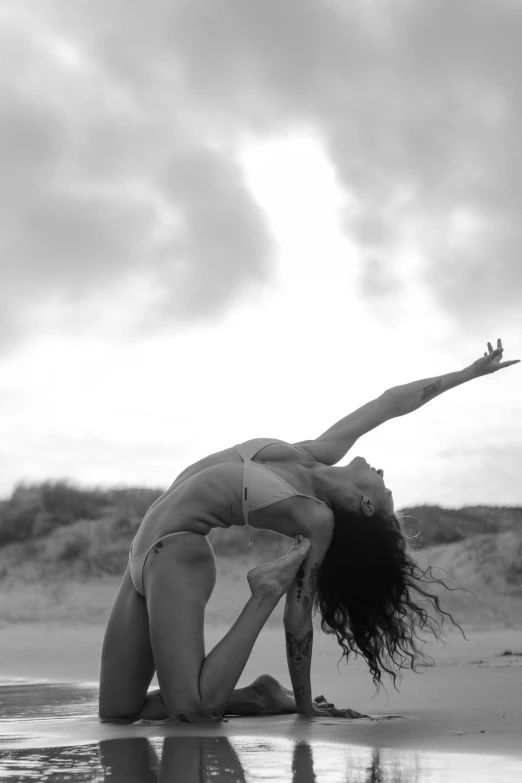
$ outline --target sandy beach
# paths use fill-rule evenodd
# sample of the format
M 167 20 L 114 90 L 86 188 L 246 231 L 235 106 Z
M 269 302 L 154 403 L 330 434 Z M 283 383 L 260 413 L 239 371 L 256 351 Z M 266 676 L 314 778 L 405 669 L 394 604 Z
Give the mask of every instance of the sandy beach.
M 129 726 L 101 725 L 97 719 L 97 684 L 105 623 L 120 580 L 108 578 L 88 581 L 5 582 L 0 603 L 0 699 L 2 703 L 0 775 L 9 780 L 28 780 L 35 763 L 54 781 L 67 767 L 74 780 L 104 780 L 110 770 L 111 781 L 204 780 L 196 770 L 236 771 L 222 780 L 339 781 L 433 781 L 522 780 L 522 633 L 517 602 L 459 593 L 443 593 L 444 605 L 462 625 L 467 638 L 448 623 L 446 642 L 429 642 L 424 650 L 434 658 L 434 665 L 417 674 L 407 670 L 397 693 L 388 678 L 377 696 L 366 664 L 361 658 L 338 664 L 340 652 L 334 640 L 322 633 L 316 616 L 312 670 L 313 696 L 322 695 L 340 707 L 350 707 L 371 716 L 371 720 L 301 719 L 293 715 L 249 718 L 231 717 L 226 723 L 188 726 L 142 722 Z M 217 585 L 207 608 L 206 645 L 210 650 L 228 629 L 248 597 L 248 588 L 244 575 L 253 562 L 241 562 L 232 570 L 220 559 Z M 242 687 L 266 671 L 290 688 L 285 651 L 281 601 L 260 635 L 238 685 Z M 179 767 L 180 752 L 186 753 L 188 741 L 194 754 Z M 128 767 L 128 755 L 141 759 L 136 770 Z
M 449 633 L 446 647 L 437 642 L 427 648 L 436 664 L 420 673 L 406 672 L 399 694 L 386 682 L 387 691 L 374 697 L 374 689 L 365 663 L 359 659 L 337 666 L 339 655 L 333 641 L 316 630 L 312 671 L 314 695 L 323 694 L 339 706 L 348 706 L 375 717 L 401 716 L 393 720 L 376 722 L 327 720 L 329 730 L 336 736 L 346 736 L 347 726 L 350 739 L 363 743 L 406 748 L 455 750 L 468 752 L 519 753 L 522 734 L 522 629 L 488 629 L 466 629 L 467 641 L 458 633 Z M 19 624 L 0 629 L 0 646 L 3 652 L 0 675 L 4 678 L 25 678 L 38 682 L 46 680 L 97 685 L 103 629 L 102 625 L 65 627 L 57 625 Z M 271 627 L 263 629 L 239 683 L 239 687 L 247 684 L 262 672 L 269 672 L 289 687 L 282 630 Z M 210 649 L 227 629 L 215 626 L 208 628 L 207 644 Z
M 201 765 L 210 771 L 236 770 L 235 777 L 218 777 L 224 780 L 337 781 L 351 780 L 414 781 L 516 781 L 522 777 L 522 707 L 522 630 L 467 628 L 467 642 L 460 634 L 450 633 L 445 647 L 437 643 L 429 647 L 436 664 L 419 675 L 408 671 L 398 694 L 387 684 L 388 691 L 373 698 L 374 690 L 365 664 L 360 659 L 337 669 L 338 651 L 332 640 L 317 632 L 312 675 L 315 695 L 322 693 L 339 706 L 349 706 L 369 714 L 373 720 L 344 721 L 330 718 L 301 719 L 295 716 L 231 717 L 223 724 L 184 725 L 142 722 L 129 726 L 99 724 L 96 715 L 97 678 L 104 627 L 100 625 L 29 624 L 7 625 L 0 630 L 0 646 L 3 650 L 0 691 L 4 712 L 0 727 L 2 754 L 0 772 L 4 779 L 23 780 L 35 779 L 21 775 L 39 764 L 52 781 L 68 768 L 74 780 L 105 780 L 95 776 L 110 769 L 111 780 L 141 781 L 152 780 L 201 781 Z M 282 631 L 274 626 L 263 629 L 239 684 L 244 685 L 265 670 L 289 686 Z M 226 628 L 208 627 L 207 644 L 212 647 Z M 129 753 L 141 762 L 129 771 Z

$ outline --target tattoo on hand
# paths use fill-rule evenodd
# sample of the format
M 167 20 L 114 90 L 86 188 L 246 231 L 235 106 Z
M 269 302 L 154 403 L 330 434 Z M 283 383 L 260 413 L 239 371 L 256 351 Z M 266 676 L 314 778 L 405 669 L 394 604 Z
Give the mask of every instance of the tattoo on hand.
M 299 639 L 291 633 L 287 631 L 286 636 L 287 645 L 289 657 L 296 667 L 298 669 L 302 668 L 305 664 L 310 655 L 310 651 L 313 638 L 313 630 L 309 630 L 301 639 Z
M 421 398 L 421 402 L 425 402 L 437 395 L 441 392 L 441 387 L 442 383 L 440 379 L 432 384 L 424 388 L 422 394 Z

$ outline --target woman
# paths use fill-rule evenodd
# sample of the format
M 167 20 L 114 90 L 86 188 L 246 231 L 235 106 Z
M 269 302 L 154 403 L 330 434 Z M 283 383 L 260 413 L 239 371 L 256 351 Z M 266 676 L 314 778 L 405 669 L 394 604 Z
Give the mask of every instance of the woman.
M 436 635 L 440 628 L 414 600 L 414 590 L 429 599 L 444 620 L 437 597 L 425 591 L 422 585 L 438 581 L 419 569 L 411 558 L 401 520 L 395 511 L 392 492 L 385 486 L 383 473 L 356 456 L 347 466 L 335 467 L 359 437 L 390 419 L 410 413 L 446 390 L 519 361 L 501 362 L 503 347 L 499 339 L 495 351 L 488 342 L 488 353 L 464 370 L 395 387 L 332 426 L 316 439 L 293 444 L 273 439 L 255 439 L 206 457 L 187 468 L 147 512 L 132 543 L 128 566 L 107 625 L 102 654 L 99 708 L 101 722 L 129 723 L 142 719 L 192 721 L 222 719 L 225 714 L 288 714 L 360 717 L 354 710 L 339 711 L 321 697 L 312 701 L 310 679 L 313 630 L 311 616 L 314 605 L 320 609 L 322 630 L 336 636 L 346 658 L 350 652 L 364 656 L 377 686 L 384 670 L 393 677 L 407 663 L 413 670 L 421 655 L 416 645 L 416 627 L 429 629 Z M 204 648 L 204 611 L 216 581 L 215 557 L 206 535 L 214 528 L 235 525 L 271 530 L 295 540 L 288 554 L 274 562 L 255 567 L 246 574 L 252 594 L 234 625 L 208 655 Z M 258 634 L 284 593 L 286 597 L 284 620 L 288 662 L 293 694 L 266 674 L 244 689 L 235 689 Z M 146 694 L 155 670 L 160 690 Z

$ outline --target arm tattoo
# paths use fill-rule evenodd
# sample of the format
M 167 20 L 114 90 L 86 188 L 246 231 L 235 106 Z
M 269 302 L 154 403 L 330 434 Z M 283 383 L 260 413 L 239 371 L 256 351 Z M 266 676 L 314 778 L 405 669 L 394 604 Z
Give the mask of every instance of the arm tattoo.
M 313 597 L 315 593 L 317 588 L 317 575 L 319 567 L 319 563 L 314 563 L 316 564 L 312 567 L 309 579 L 309 586 Z
M 296 576 L 297 594 L 297 602 L 299 603 L 301 598 L 303 585 L 303 580 L 305 575 L 305 571 L 302 566 L 298 571 Z
M 442 383 L 440 379 L 432 384 L 426 387 L 422 390 L 421 403 L 425 402 L 438 395 L 441 391 L 441 387 Z
M 297 588 L 297 594 L 296 599 L 297 603 L 302 603 L 305 608 L 307 607 L 310 602 L 310 597 L 306 595 L 303 596 L 303 591 L 305 575 L 305 569 L 301 566 L 297 573 L 295 581 Z M 312 599 L 317 588 L 317 575 L 319 567 L 319 563 L 315 563 L 311 570 L 308 581 Z
M 307 662 L 306 660 L 310 655 L 311 648 L 313 637 L 313 630 L 309 630 L 303 637 L 299 639 L 291 633 L 287 631 L 286 634 L 286 639 L 289 657 L 298 670 L 304 666 Z

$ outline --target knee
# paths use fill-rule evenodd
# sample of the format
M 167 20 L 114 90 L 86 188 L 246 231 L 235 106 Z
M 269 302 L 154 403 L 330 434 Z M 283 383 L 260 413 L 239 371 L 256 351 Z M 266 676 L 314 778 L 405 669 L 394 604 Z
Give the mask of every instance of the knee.
M 173 710 L 167 707 L 168 721 L 185 722 L 191 723 L 193 722 L 222 721 L 225 710 L 225 705 L 221 706 L 217 705 L 211 701 L 203 700 L 197 701 L 180 701 Z
M 100 692 L 98 703 L 98 716 L 100 723 L 129 724 L 133 723 L 141 719 L 140 714 L 143 704 L 135 700 L 107 698 L 107 694 Z

